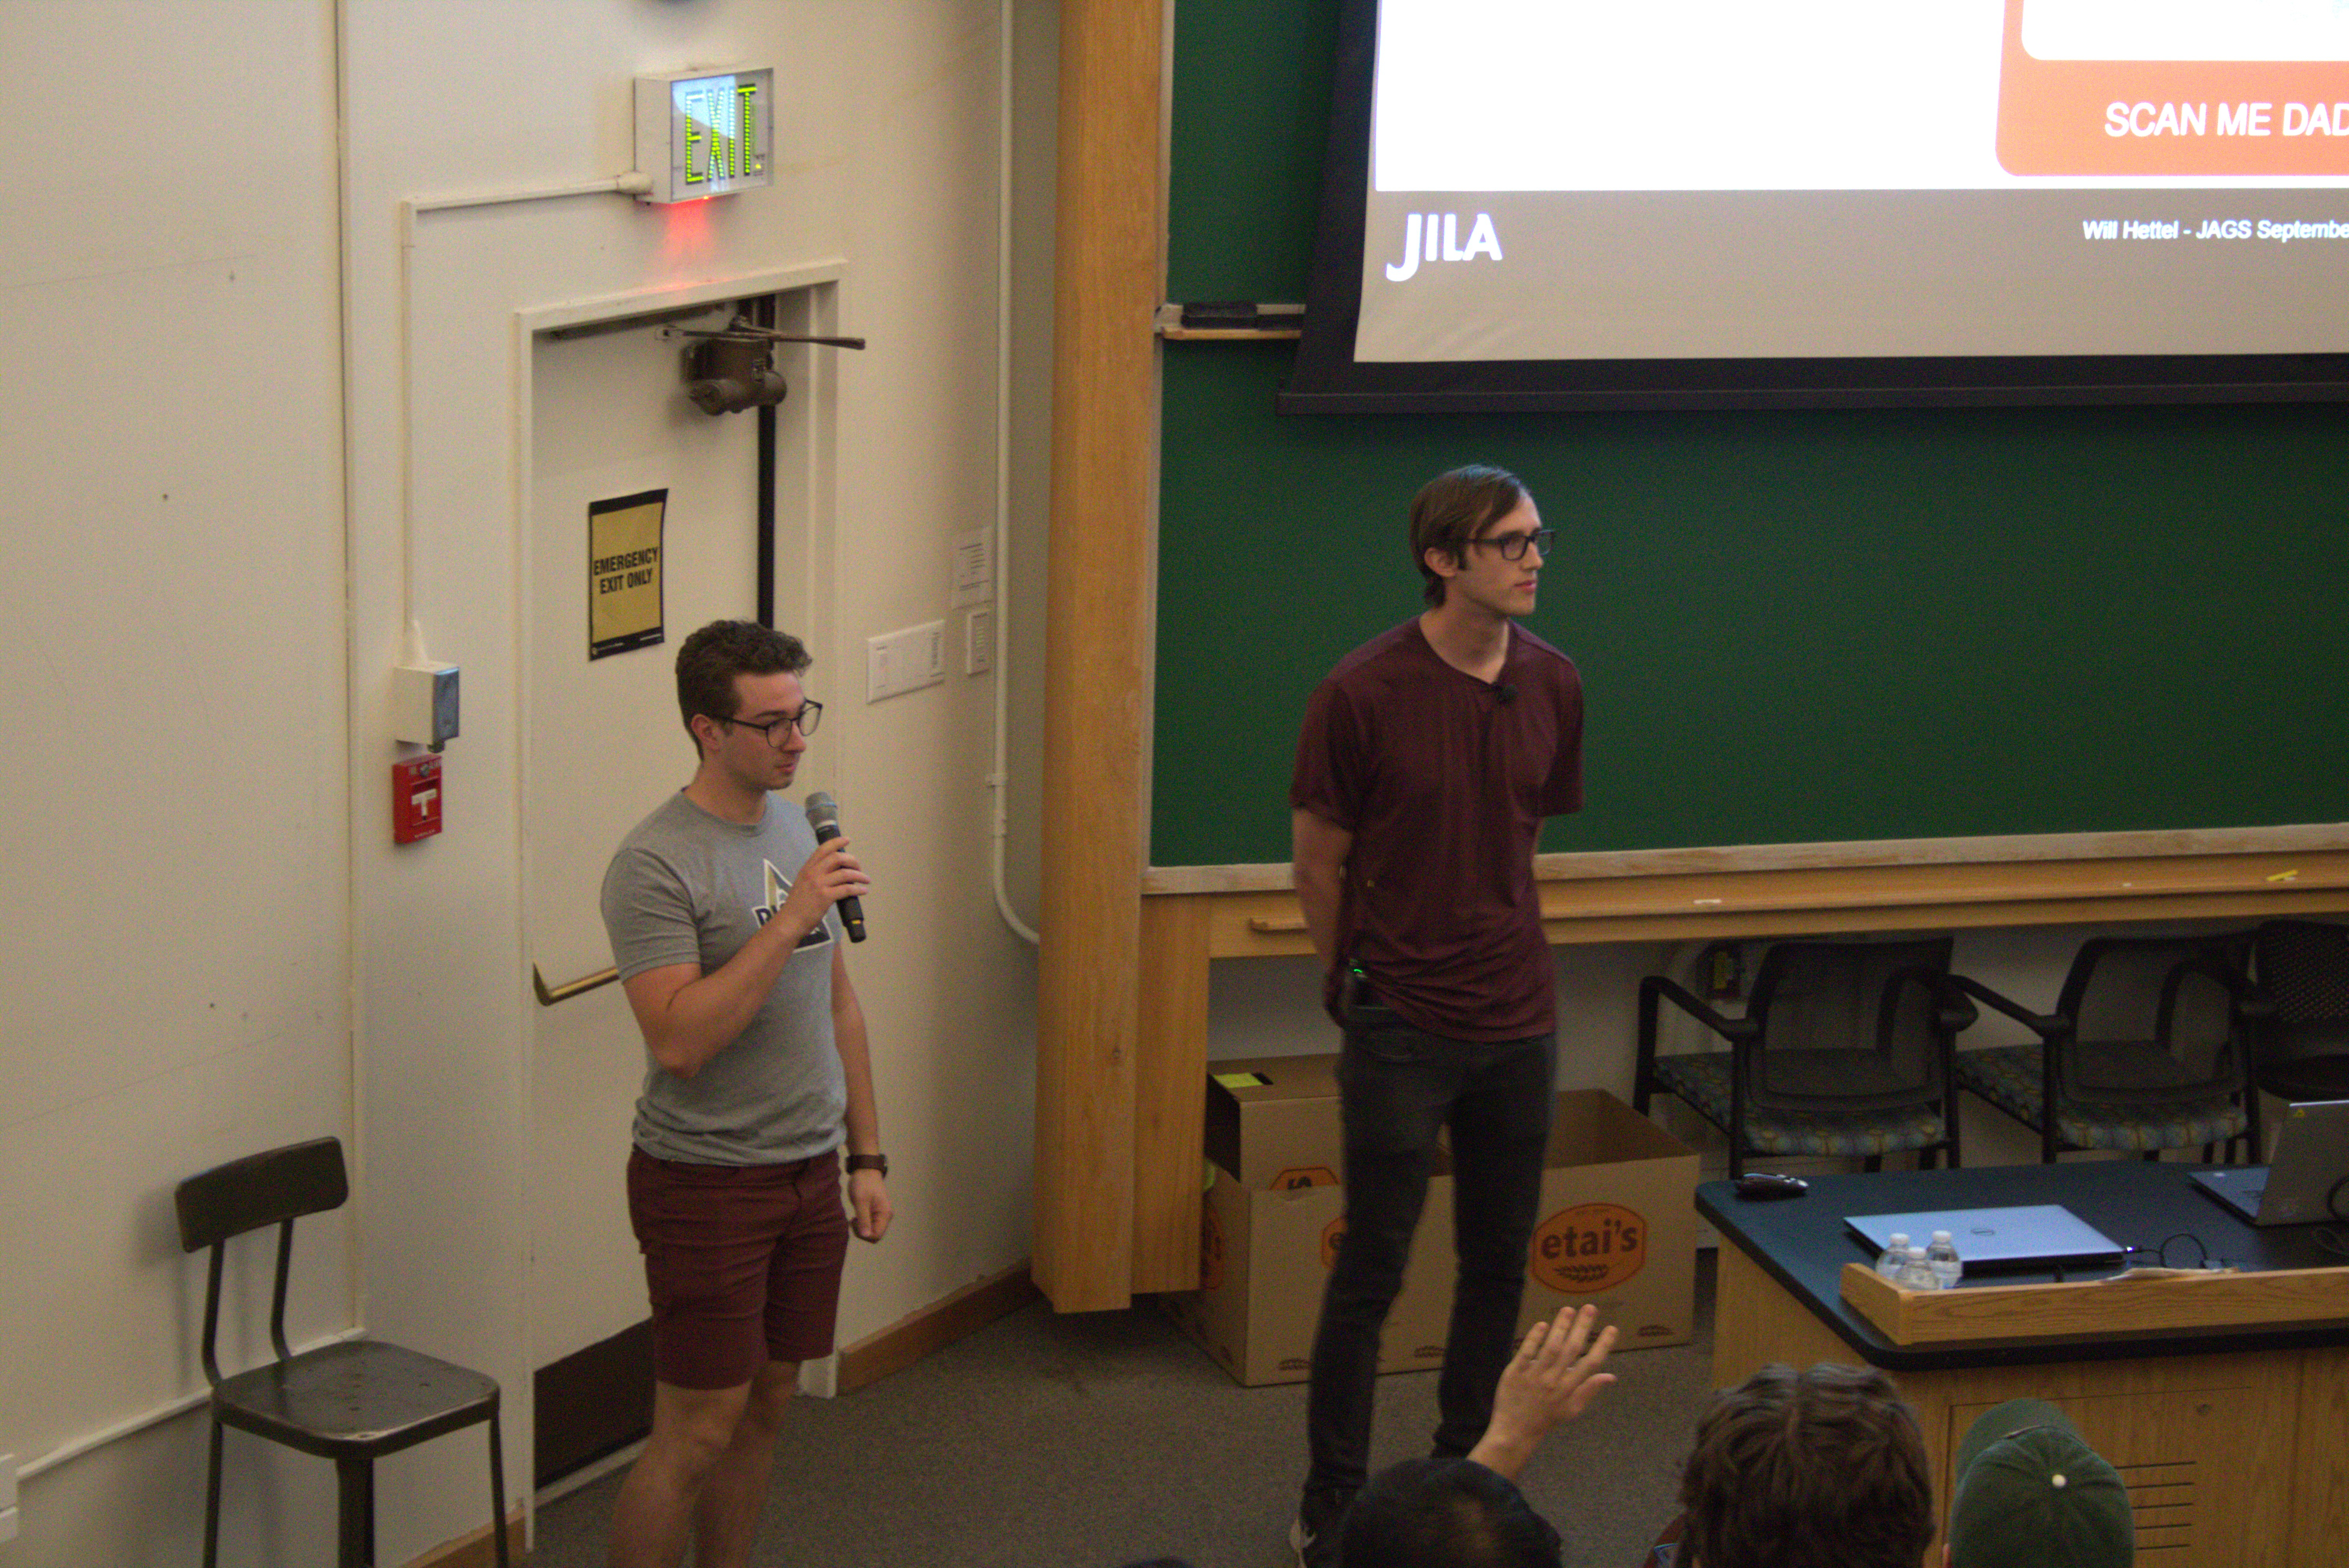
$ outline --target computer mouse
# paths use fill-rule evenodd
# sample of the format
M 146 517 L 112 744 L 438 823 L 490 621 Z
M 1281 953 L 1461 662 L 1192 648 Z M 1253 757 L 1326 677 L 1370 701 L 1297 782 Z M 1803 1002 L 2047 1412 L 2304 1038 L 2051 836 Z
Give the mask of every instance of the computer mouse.
M 1740 1197 L 1751 1200 L 1784 1199 L 1802 1196 L 1807 1190 L 1807 1182 L 1802 1179 L 1775 1172 L 1749 1172 L 1735 1179 L 1734 1185 Z

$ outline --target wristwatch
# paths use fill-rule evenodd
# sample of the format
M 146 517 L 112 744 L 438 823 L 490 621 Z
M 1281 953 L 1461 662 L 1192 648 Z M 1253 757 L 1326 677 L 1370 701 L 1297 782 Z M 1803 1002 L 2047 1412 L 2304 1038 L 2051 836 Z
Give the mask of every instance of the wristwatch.
M 888 1173 L 889 1165 L 886 1154 L 851 1154 L 846 1157 L 845 1169 L 850 1173 L 871 1169 L 885 1178 Z

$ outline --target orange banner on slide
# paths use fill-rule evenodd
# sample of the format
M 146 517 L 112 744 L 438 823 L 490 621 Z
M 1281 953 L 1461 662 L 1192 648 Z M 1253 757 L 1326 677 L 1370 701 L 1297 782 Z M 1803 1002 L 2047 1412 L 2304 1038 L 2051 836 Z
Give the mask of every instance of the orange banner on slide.
M 1998 133 L 1999 162 L 2017 175 L 2349 175 L 2349 62 L 2041 60 L 2026 54 L 2022 42 L 2023 0 L 2007 0 Z

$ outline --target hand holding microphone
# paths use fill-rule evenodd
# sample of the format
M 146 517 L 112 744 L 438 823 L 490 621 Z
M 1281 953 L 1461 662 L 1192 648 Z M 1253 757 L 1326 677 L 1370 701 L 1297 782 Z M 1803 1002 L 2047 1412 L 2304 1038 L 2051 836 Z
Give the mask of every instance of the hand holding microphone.
M 838 805 L 827 792 L 817 791 L 810 794 L 805 802 L 806 815 L 819 847 L 841 837 Z M 866 932 L 859 897 L 852 893 L 834 902 L 851 941 L 861 943 L 865 939 Z

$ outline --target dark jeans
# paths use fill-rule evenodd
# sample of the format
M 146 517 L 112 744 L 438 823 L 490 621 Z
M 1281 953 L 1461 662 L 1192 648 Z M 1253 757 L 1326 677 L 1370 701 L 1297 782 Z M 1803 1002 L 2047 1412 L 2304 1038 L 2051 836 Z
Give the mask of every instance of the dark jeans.
M 1350 1006 L 1340 1065 L 1347 1211 L 1345 1235 L 1327 1285 L 1312 1355 L 1309 1407 L 1309 1491 L 1350 1492 L 1364 1484 L 1381 1329 L 1400 1286 L 1412 1238 L 1423 1206 L 1439 1129 L 1449 1124 L 1454 1170 L 1458 1274 L 1439 1396 L 1435 1453 L 1464 1456 L 1490 1419 L 1496 1383 L 1513 1351 L 1550 1120 L 1556 1058 L 1555 1034 L 1506 1042 L 1466 1042 L 1427 1034 L 1372 1001 Z

